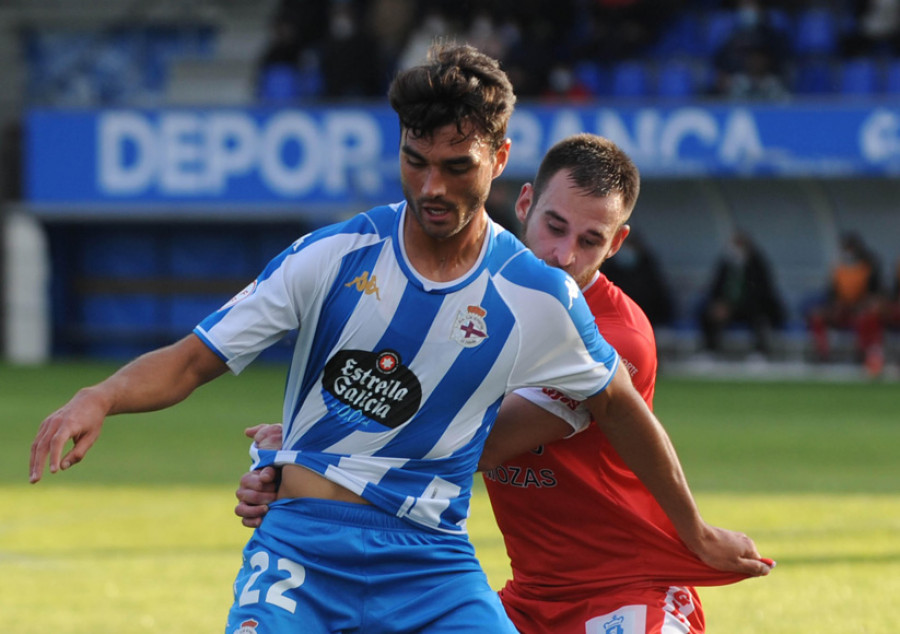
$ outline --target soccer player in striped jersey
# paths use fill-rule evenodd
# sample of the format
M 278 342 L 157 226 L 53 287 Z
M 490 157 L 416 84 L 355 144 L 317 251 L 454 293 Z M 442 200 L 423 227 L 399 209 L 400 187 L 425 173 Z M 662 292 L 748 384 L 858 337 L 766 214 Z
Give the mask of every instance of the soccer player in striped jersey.
M 634 389 L 614 349 L 601 337 L 576 282 L 561 270 L 546 266 L 509 233 L 490 221 L 484 206 L 492 182 L 505 168 L 511 143 L 504 135 L 516 99 L 499 63 L 467 46 L 439 46 L 425 63 L 397 74 L 388 95 L 401 125 L 400 169 L 405 201 L 379 207 L 302 237 L 274 259 L 256 280 L 177 343 L 139 357 L 97 385 L 82 390 L 43 422 L 31 450 L 31 482 L 40 480 L 46 461 L 52 473 L 77 463 L 98 438 L 104 419 L 111 414 L 159 409 L 183 400 L 197 387 L 230 370 L 238 374 L 265 348 L 293 329 L 299 332 L 285 387 L 281 449 L 254 449 L 255 466 L 281 466 L 278 499 L 246 545 L 225 632 L 403 632 L 516 631 L 476 560 L 465 526 L 474 471 L 505 394 L 523 387 L 550 387 L 584 403 L 614 445 L 659 500 L 694 551 L 718 568 L 764 575 L 754 543 L 744 535 L 710 526 L 700 517 L 666 433 Z

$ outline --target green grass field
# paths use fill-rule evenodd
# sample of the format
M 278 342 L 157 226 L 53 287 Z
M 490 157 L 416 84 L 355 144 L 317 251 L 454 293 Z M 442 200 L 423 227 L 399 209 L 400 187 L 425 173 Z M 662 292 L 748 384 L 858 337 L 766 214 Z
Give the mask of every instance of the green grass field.
M 279 368 L 254 367 L 238 378 L 228 376 L 198 391 L 192 398 L 167 412 L 110 418 L 99 442 L 81 465 L 32 485 L 27 484 L 29 447 L 40 420 L 81 386 L 101 379 L 114 367 L 100 364 L 56 364 L 40 368 L 0 367 L 0 406 L 3 438 L 0 449 L 0 620 L 7 631 L 34 634 L 164 632 L 172 634 L 222 631 L 242 547 L 249 534 L 233 515 L 233 492 L 248 463 L 243 426 L 278 419 L 283 379 Z M 900 609 L 900 385 L 887 383 L 837 384 L 708 382 L 661 378 L 655 408 L 673 438 L 704 514 L 710 522 L 750 533 L 764 554 L 780 562 L 770 577 L 702 591 L 710 632 L 722 634 L 887 634 L 896 632 Z M 484 494 L 477 488 L 470 523 L 471 535 L 492 583 L 499 588 L 509 573 L 505 553 Z

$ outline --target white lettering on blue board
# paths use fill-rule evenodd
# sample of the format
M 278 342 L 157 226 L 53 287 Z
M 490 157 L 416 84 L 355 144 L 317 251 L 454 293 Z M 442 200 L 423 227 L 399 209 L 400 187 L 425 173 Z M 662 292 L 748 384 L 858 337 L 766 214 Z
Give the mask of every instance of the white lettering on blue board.
M 383 188 L 385 176 L 380 155 L 384 141 L 378 119 L 362 110 L 324 111 L 320 119 L 298 110 L 289 110 L 259 119 L 248 112 L 223 111 L 165 111 L 152 115 L 137 111 L 111 111 L 100 114 L 98 122 L 98 185 L 103 194 L 114 196 L 137 196 L 155 191 L 165 196 L 213 196 L 226 194 L 234 178 L 253 177 L 279 196 L 301 196 L 315 190 L 328 195 L 346 195 L 350 190 L 365 194 L 376 194 Z

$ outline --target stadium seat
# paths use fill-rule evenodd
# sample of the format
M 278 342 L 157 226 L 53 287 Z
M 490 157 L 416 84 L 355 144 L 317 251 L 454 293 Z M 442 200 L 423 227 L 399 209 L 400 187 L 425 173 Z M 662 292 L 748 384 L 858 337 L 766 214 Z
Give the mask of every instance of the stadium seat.
M 824 8 L 815 7 L 802 10 L 797 16 L 794 31 L 794 50 L 800 56 L 810 55 L 832 54 L 837 52 L 840 28 L 837 17 L 831 11 Z
M 673 55 L 696 56 L 703 56 L 707 53 L 704 43 L 703 33 L 704 25 L 698 15 L 692 12 L 685 12 L 664 29 L 655 45 L 651 49 L 652 56 L 662 59 Z
M 736 24 L 735 14 L 729 10 L 717 10 L 709 14 L 706 20 L 702 41 L 705 55 L 712 55 L 726 42 L 733 32 Z
M 794 92 L 804 95 L 821 95 L 831 93 L 835 91 L 832 65 L 830 59 L 817 57 L 809 59 L 801 60 L 796 67 L 793 83 Z
M 613 66 L 611 73 L 611 96 L 632 98 L 649 96 L 651 89 L 651 78 L 647 67 L 643 62 L 636 60 L 626 60 Z
M 300 73 L 296 67 L 285 64 L 278 64 L 262 69 L 259 86 L 259 97 L 263 102 L 275 103 L 288 102 L 299 98 L 302 91 Z
M 696 81 L 693 67 L 688 62 L 681 60 L 672 60 L 660 64 L 658 68 L 656 92 L 659 97 L 681 98 L 692 97 L 696 92 Z
M 603 71 L 598 64 L 587 60 L 583 60 L 576 63 L 573 68 L 574 78 L 582 85 L 593 95 L 605 94 L 606 81 Z
M 884 89 L 885 93 L 893 95 L 900 95 L 900 60 L 895 59 L 888 62 L 884 75 Z
M 880 67 L 876 61 L 870 58 L 857 58 L 843 61 L 838 71 L 838 83 L 841 94 L 857 96 L 877 94 L 881 89 Z

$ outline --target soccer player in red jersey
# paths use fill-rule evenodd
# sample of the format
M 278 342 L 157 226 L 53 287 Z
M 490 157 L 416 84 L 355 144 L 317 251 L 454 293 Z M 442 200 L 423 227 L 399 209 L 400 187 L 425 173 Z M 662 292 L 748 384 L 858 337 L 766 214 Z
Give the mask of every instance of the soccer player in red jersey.
M 694 585 L 726 585 L 745 577 L 722 572 L 705 565 L 682 542 L 661 507 L 619 457 L 597 425 L 589 425 L 583 432 L 525 453 L 483 474 L 492 506 L 510 558 L 513 577 L 500 592 L 506 610 L 522 634 L 649 633 L 704 632 L 704 617 Z M 576 135 L 553 146 L 544 159 L 533 184 L 523 185 L 515 210 L 524 227 L 524 242 L 546 263 L 567 270 L 581 287 L 601 334 L 618 350 L 641 397 L 652 407 L 657 366 L 654 332 L 643 310 L 600 272 L 600 265 L 618 251 L 630 231 L 628 221 L 639 193 L 639 173 L 629 157 L 612 142 L 592 135 Z M 543 394 L 557 403 L 555 413 L 571 420 L 578 429 L 590 415 L 550 389 Z M 508 419 L 500 418 L 486 447 L 483 461 L 488 461 L 494 443 L 502 443 Z M 546 411 L 531 403 L 534 421 L 547 416 Z
M 586 410 L 557 391 L 533 389 L 508 395 L 503 407 L 517 415 L 500 415 L 486 444 L 481 465 L 494 512 L 505 541 L 514 576 L 500 592 L 504 607 L 522 634 L 664 634 L 705 632 L 705 622 L 695 586 L 728 584 L 744 579 L 745 575 L 720 571 L 702 562 L 682 541 L 660 505 L 620 458 Z M 547 152 L 533 184 L 524 184 L 516 203 L 516 212 L 524 227 L 524 241 L 544 262 L 567 271 L 581 288 L 603 337 L 617 349 L 643 399 L 652 407 L 657 365 L 654 332 L 643 310 L 600 272 L 601 264 L 617 252 L 631 231 L 627 223 L 639 195 L 639 172 L 627 155 L 610 140 L 584 133 L 563 139 Z M 247 474 L 240 485 L 237 512 L 250 526 L 258 519 L 262 502 L 260 474 Z M 513 445 L 525 451 L 529 438 L 565 436 L 569 438 L 540 446 L 508 460 Z M 272 472 L 261 477 L 270 481 Z

